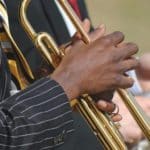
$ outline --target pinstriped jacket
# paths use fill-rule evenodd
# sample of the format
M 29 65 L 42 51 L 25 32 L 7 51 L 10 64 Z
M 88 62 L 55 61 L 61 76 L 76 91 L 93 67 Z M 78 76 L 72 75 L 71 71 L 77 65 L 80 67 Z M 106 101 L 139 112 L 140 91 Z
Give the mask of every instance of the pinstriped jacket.
M 53 36 L 53 38 L 58 42 L 56 43 L 60 44 L 64 43 L 70 40 L 70 37 L 68 32 L 67 27 L 54 1 L 55 0 L 32 0 L 31 4 L 28 10 L 28 18 L 33 26 L 33 27 L 37 32 L 44 31 L 48 33 Z M 37 64 L 39 65 L 40 60 L 39 59 L 38 54 L 36 54 L 37 50 L 35 49 L 33 45 L 28 38 L 21 26 L 18 20 L 18 13 L 19 3 L 23 0 L 15 0 L 11 1 L 9 0 L 5 0 L 7 6 L 9 17 L 10 24 L 10 28 L 11 32 L 15 39 L 15 40 L 20 48 L 23 52 L 33 70 L 36 68 Z M 75 112 L 73 112 L 73 116 L 75 132 L 74 131 L 72 136 L 70 133 L 70 139 L 67 135 L 68 138 L 62 146 L 55 148 L 58 150 L 77 150 L 84 149 L 89 150 L 94 149 L 92 150 L 102 149 L 99 143 L 87 124 L 80 115 L 79 113 Z M 83 17 L 82 19 L 83 19 L 88 16 L 85 7 L 84 0 L 78 0 L 82 12 L 81 13 Z M 61 27 L 60 29 L 60 25 L 61 23 Z M 85 143 L 84 141 L 86 141 L 86 145 Z M 36 59 L 32 58 L 35 57 Z M 36 66 L 33 65 L 35 64 Z
M 6 58 L 4 55 L 2 47 L 0 50 L 0 62 L 1 60 L 0 66 L 0 105 L 0 150 L 41 150 L 54 149 L 54 148 L 62 145 L 72 133 L 74 131 L 73 126 L 72 111 L 70 107 L 68 99 L 61 86 L 57 82 L 53 80 L 48 77 L 43 78 L 36 82 L 26 89 L 12 96 L 9 95 L 10 80 L 10 76 L 9 72 L 7 68 L 7 63 Z M 3 17 L 1 15 L 1 22 L 2 20 Z M 1 25 L 1 32 L 3 29 Z

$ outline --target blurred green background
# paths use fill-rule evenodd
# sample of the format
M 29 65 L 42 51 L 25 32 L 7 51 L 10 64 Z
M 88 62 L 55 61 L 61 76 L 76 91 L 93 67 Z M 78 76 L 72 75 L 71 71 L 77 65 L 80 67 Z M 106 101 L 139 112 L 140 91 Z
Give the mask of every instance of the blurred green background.
M 139 55 L 140 55 L 145 52 L 150 52 L 150 40 L 149 42 L 150 36 L 150 0 L 85 0 L 87 4 L 90 16 L 92 20 L 92 22 L 95 27 L 101 23 L 107 24 L 106 25 L 107 29 L 107 32 L 115 31 L 118 30 L 124 32 L 126 36 L 126 41 L 131 41 L 137 43 L 140 49 Z

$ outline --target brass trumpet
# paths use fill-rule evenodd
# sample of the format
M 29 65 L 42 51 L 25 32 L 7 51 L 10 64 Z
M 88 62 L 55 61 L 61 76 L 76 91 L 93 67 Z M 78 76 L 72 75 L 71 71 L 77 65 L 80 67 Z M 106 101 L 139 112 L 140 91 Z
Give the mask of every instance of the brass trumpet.
M 115 126 L 107 114 L 104 114 L 98 110 L 95 106 L 93 101 L 89 95 L 84 95 L 78 100 L 73 101 L 75 102 L 74 107 L 75 107 L 79 110 L 93 130 L 94 133 L 100 141 L 104 146 L 104 148 L 109 150 L 113 149 L 118 150 L 123 150 L 127 149 L 127 148 L 122 139 L 122 138 L 119 133 Z M 21 5 L 20 12 L 20 19 L 23 26 L 25 30 L 26 31 L 33 42 L 39 50 L 43 56 L 49 64 L 56 68 L 60 62 L 64 54 L 58 48 L 56 44 L 50 36 L 46 33 L 41 33 L 37 34 L 32 27 L 28 20 L 26 16 L 26 12 L 29 4 L 30 4 L 31 0 L 23 0 Z M 138 105 L 131 94 L 126 90 L 118 89 L 118 93 L 122 98 L 124 102 L 141 128 L 146 137 L 150 140 L 150 134 L 149 123 L 148 116 L 144 117 L 144 113 Z M 87 34 L 84 31 L 79 20 L 69 5 L 66 0 L 58 0 L 58 1 L 62 7 L 66 12 L 78 30 L 81 35 L 82 35 L 84 42 L 88 44 L 90 41 Z M 10 33 L 8 25 L 4 23 L 3 25 L 6 32 L 8 36 L 14 45 L 16 45 Z M 19 57 L 21 62 L 25 62 L 20 52 L 18 52 L 18 47 L 17 49 L 17 54 Z M 30 75 L 33 79 L 34 78 L 31 72 L 32 71 L 27 71 Z M 0 10 L 5 11 L 1 8 L 1 4 L 0 6 Z M 19 73 L 19 77 L 15 76 L 17 77 L 15 78 L 20 78 L 20 74 Z
M 119 95 L 130 112 L 133 116 L 135 120 L 138 124 L 141 129 L 146 137 L 150 142 L 150 120 L 148 116 L 146 115 L 142 109 L 137 103 L 133 95 L 127 90 L 122 89 L 118 89 L 117 91 Z M 81 35 L 83 39 L 84 42 L 88 44 L 89 42 L 90 44 L 90 38 L 89 40 L 88 36 L 82 27 L 80 19 L 78 18 L 66 0 L 58 0 L 60 4 L 67 14 L 70 19 L 71 19 L 78 31 Z
M 2 2 L 0 2 L 0 10 L 2 17 L 2 24 L 4 31 L 0 33 L 0 39 L 1 43 L 6 42 L 10 43 L 9 48 L 3 47 L 1 44 L 1 48 L 4 49 L 5 53 L 7 54 L 11 54 L 11 58 L 8 58 L 8 64 L 10 71 L 16 82 L 16 83 L 20 89 L 25 89 L 30 83 L 34 78 L 33 74 L 29 65 L 22 53 L 20 49 L 19 49 L 12 36 L 10 32 L 9 25 L 7 10 L 6 9 Z

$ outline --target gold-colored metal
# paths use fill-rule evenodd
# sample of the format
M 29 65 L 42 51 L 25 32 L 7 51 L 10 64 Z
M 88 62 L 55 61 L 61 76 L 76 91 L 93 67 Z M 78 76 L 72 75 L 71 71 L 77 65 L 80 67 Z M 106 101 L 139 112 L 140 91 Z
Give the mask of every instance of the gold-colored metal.
M 9 52 L 14 54 L 15 56 L 15 58 L 14 59 L 10 59 L 9 58 L 8 63 L 10 70 L 11 74 L 14 76 L 18 83 L 21 89 L 25 89 L 28 86 L 29 82 L 28 83 L 27 78 L 33 80 L 34 78 L 34 77 L 30 68 L 30 67 L 27 62 L 25 58 L 15 42 L 10 32 L 8 20 L 7 10 L 6 9 L 2 3 L 0 3 L 0 11 L 2 14 L 1 18 L 2 17 L 3 17 L 2 20 L 3 20 L 2 25 L 4 29 L 3 36 L 4 39 L 0 38 L 1 40 L 1 42 L 6 42 L 4 41 L 10 42 L 11 46 L 11 51 L 7 51 L 9 54 Z M 23 68 L 24 72 L 23 72 L 21 68 Z
M 117 91 L 120 96 L 127 107 L 128 109 L 131 113 L 135 120 L 138 124 L 141 129 L 146 137 L 150 142 L 150 119 L 144 112 L 140 106 L 139 106 L 134 97 L 128 90 L 120 89 L 117 90 Z M 71 19 L 77 29 L 78 32 L 82 35 L 83 41 L 86 41 L 86 43 L 90 43 L 90 38 L 89 40 L 88 36 L 84 30 L 81 24 L 81 21 L 79 20 L 74 12 L 66 0 L 58 0 L 70 19 Z
M 118 93 L 122 99 L 124 103 L 130 112 L 137 123 L 141 129 L 145 136 L 148 140 L 149 142 L 150 140 L 150 119 L 145 113 L 138 103 L 136 102 L 135 98 L 129 90 L 118 89 L 118 91 L 117 89 Z
M 20 89 L 25 89 L 29 84 L 27 81 L 22 75 L 19 69 L 18 68 L 17 62 L 16 61 L 12 59 L 8 59 L 8 63 L 10 71 L 12 75 L 13 76 L 14 76 L 17 81 L 19 85 Z
M 84 96 L 78 100 L 72 102 L 74 102 L 74 106 L 77 110 L 81 112 L 81 113 L 85 118 L 93 130 L 94 133 L 101 142 L 104 145 L 105 149 L 122 150 L 127 150 L 126 146 L 123 141 L 115 126 L 111 120 L 108 115 L 105 115 L 96 108 L 93 101 L 90 96 L 86 95 Z M 56 68 L 59 64 L 62 58 L 62 53 L 58 48 L 58 47 L 51 37 L 46 33 L 41 33 L 37 34 L 32 27 L 28 20 L 26 16 L 27 9 L 31 0 L 23 0 L 21 5 L 20 12 L 20 18 L 22 25 L 29 36 L 35 45 L 49 64 Z M 85 37 L 86 35 L 85 42 L 89 44 L 89 39 L 87 35 L 85 33 L 81 27 L 82 36 Z M 78 26 L 78 22 L 73 22 L 76 23 Z
M 60 52 L 56 46 L 56 44 L 54 40 L 46 33 L 44 32 L 38 33 L 37 34 L 34 30 L 28 20 L 26 14 L 26 10 L 30 1 L 23 1 L 21 7 L 21 11 L 20 16 L 21 14 L 20 18 L 21 22 L 22 23 L 25 30 L 31 39 L 33 41 L 34 41 L 35 46 L 36 46 L 42 55 L 46 60 L 48 63 L 49 64 L 54 66 L 52 67 L 56 67 L 58 63 L 59 63 L 61 58 L 58 56 L 60 56 Z M 57 56 L 59 57 L 56 57 Z
M 127 149 L 127 148 L 122 139 L 115 126 L 108 115 L 101 112 L 96 108 L 93 101 L 90 96 L 86 95 L 84 95 L 78 100 L 74 100 L 74 107 L 76 107 L 78 111 L 82 112 L 81 113 L 84 117 L 93 130 L 94 134 L 96 135 L 98 139 L 103 145 L 105 149 L 112 150 L 123 150 Z M 60 62 L 62 58 L 62 53 L 58 48 L 56 44 L 52 39 L 47 33 L 43 33 L 37 34 L 32 27 L 28 20 L 26 16 L 27 9 L 29 4 L 30 4 L 31 0 L 23 0 L 21 5 L 20 12 L 20 19 L 23 26 L 25 30 L 35 45 L 40 51 L 49 64 L 54 66 L 54 68 L 56 68 Z M 146 137 L 150 140 L 150 135 L 149 122 L 148 118 L 147 118 L 143 116 L 143 112 L 136 103 L 136 102 L 129 92 L 127 92 L 127 90 L 118 89 L 118 93 L 122 98 L 124 102 L 127 106 L 131 112 L 133 116 L 143 131 Z M 68 16 L 70 18 L 77 29 L 82 36 L 83 40 L 86 44 L 90 43 L 90 40 L 88 36 L 82 27 L 81 23 L 77 16 L 75 14 L 66 0 L 58 0 L 58 1 L 63 9 L 64 9 Z

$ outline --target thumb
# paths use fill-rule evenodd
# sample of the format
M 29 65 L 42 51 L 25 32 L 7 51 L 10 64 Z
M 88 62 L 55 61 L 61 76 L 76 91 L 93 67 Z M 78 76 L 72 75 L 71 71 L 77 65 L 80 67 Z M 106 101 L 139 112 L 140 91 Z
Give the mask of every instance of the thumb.
M 103 24 L 102 24 L 92 32 L 90 34 L 90 39 L 93 41 L 97 40 L 99 38 L 103 37 L 105 35 L 106 29 L 105 25 Z
M 82 21 L 82 26 L 83 28 L 86 33 L 89 33 L 91 27 L 91 23 L 89 19 L 85 18 L 87 19 L 84 19 L 83 23 Z M 74 36 L 73 37 L 73 41 L 80 40 L 83 38 L 81 37 L 80 33 L 76 32 Z
M 83 27 L 86 33 L 89 33 L 91 27 L 91 23 L 89 19 L 86 18 L 86 20 L 85 18 L 82 24 L 83 24 Z

